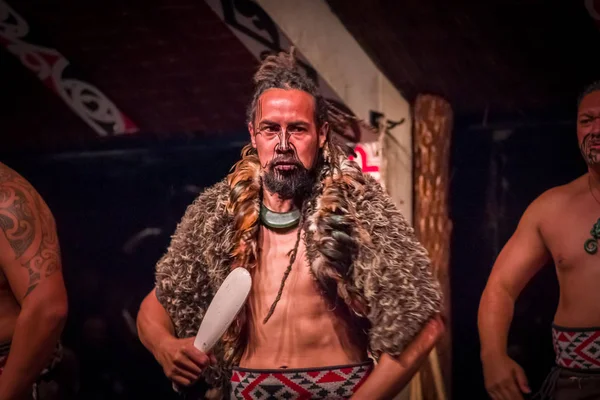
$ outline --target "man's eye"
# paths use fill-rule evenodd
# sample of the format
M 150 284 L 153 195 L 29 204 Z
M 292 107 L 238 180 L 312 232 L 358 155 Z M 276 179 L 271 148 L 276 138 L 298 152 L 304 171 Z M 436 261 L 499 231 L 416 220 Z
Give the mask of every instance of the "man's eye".
M 264 126 L 262 130 L 267 133 L 277 133 L 279 130 L 280 129 L 276 126 Z
M 587 118 L 586 119 L 582 119 L 579 121 L 581 125 L 582 124 L 587 124 L 591 122 L 591 119 Z

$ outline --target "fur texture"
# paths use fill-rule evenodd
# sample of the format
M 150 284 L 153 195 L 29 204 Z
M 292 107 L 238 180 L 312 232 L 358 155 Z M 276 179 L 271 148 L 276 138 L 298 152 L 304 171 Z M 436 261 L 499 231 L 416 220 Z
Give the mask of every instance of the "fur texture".
M 391 200 L 374 179 L 362 173 L 357 164 L 347 159 L 337 147 L 333 146 L 326 153 L 326 158 L 313 194 L 304 205 L 303 230 L 308 262 L 325 295 L 333 302 L 339 297 L 357 317 L 368 319 L 370 351 L 377 359 L 382 353 L 398 356 L 442 305 L 441 290 L 432 273 L 426 251 L 416 239 L 413 231 Z M 259 252 L 256 245 L 259 227 L 260 177 L 252 151 L 246 147 L 242 158 L 228 178 L 203 192 L 188 208 L 173 237 L 170 247 L 157 265 L 156 280 L 157 297 L 173 321 L 178 337 L 194 336 L 213 296 L 231 269 L 238 266 L 253 268 L 256 264 Z M 245 346 L 243 331 L 244 312 L 229 330 L 214 352 L 220 364 L 204 373 L 208 383 L 223 387 L 225 396 L 232 366 L 238 361 Z

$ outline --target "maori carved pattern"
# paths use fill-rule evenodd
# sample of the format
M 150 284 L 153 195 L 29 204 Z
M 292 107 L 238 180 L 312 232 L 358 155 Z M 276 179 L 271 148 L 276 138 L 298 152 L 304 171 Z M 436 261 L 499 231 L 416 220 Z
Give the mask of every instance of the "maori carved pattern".
M 105 136 L 117 134 L 138 132 L 137 126 L 114 105 L 106 95 L 93 85 L 75 78 L 67 78 L 65 72 L 69 65 L 69 61 L 59 52 L 55 49 L 39 46 L 29 42 L 28 37 L 30 29 L 26 20 L 12 9 L 6 2 L 0 0 L 0 44 L 19 59 L 23 65 L 37 75 L 44 84 L 62 98 L 65 103 L 91 127 L 98 135 Z

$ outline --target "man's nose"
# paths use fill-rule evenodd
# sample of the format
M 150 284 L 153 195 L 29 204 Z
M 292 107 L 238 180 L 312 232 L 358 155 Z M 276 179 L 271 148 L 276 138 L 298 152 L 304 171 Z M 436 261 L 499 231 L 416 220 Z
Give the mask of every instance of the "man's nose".
M 279 145 L 278 147 L 281 152 L 286 152 L 290 150 L 290 145 L 289 140 L 290 136 L 285 130 L 280 133 L 279 138 Z
M 597 117 L 593 119 L 590 129 L 590 134 L 591 132 L 594 136 L 599 135 L 600 135 L 600 117 Z

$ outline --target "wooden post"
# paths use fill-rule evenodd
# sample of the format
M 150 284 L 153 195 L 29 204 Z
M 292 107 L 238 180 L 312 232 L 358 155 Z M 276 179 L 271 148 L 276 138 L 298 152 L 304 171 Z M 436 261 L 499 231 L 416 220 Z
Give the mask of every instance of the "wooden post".
M 450 104 L 442 98 L 431 95 L 419 95 L 415 101 L 414 112 L 414 139 L 413 143 L 414 155 L 414 224 L 416 235 L 429 253 L 434 271 L 442 286 L 445 302 L 444 315 L 447 325 L 446 333 L 421 370 L 419 386 L 423 389 L 420 398 L 426 400 L 445 400 L 450 387 L 451 369 L 450 301 L 449 267 L 452 224 L 449 218 L 448 204 L 451 132 L 453 123 L 453 114 Z

